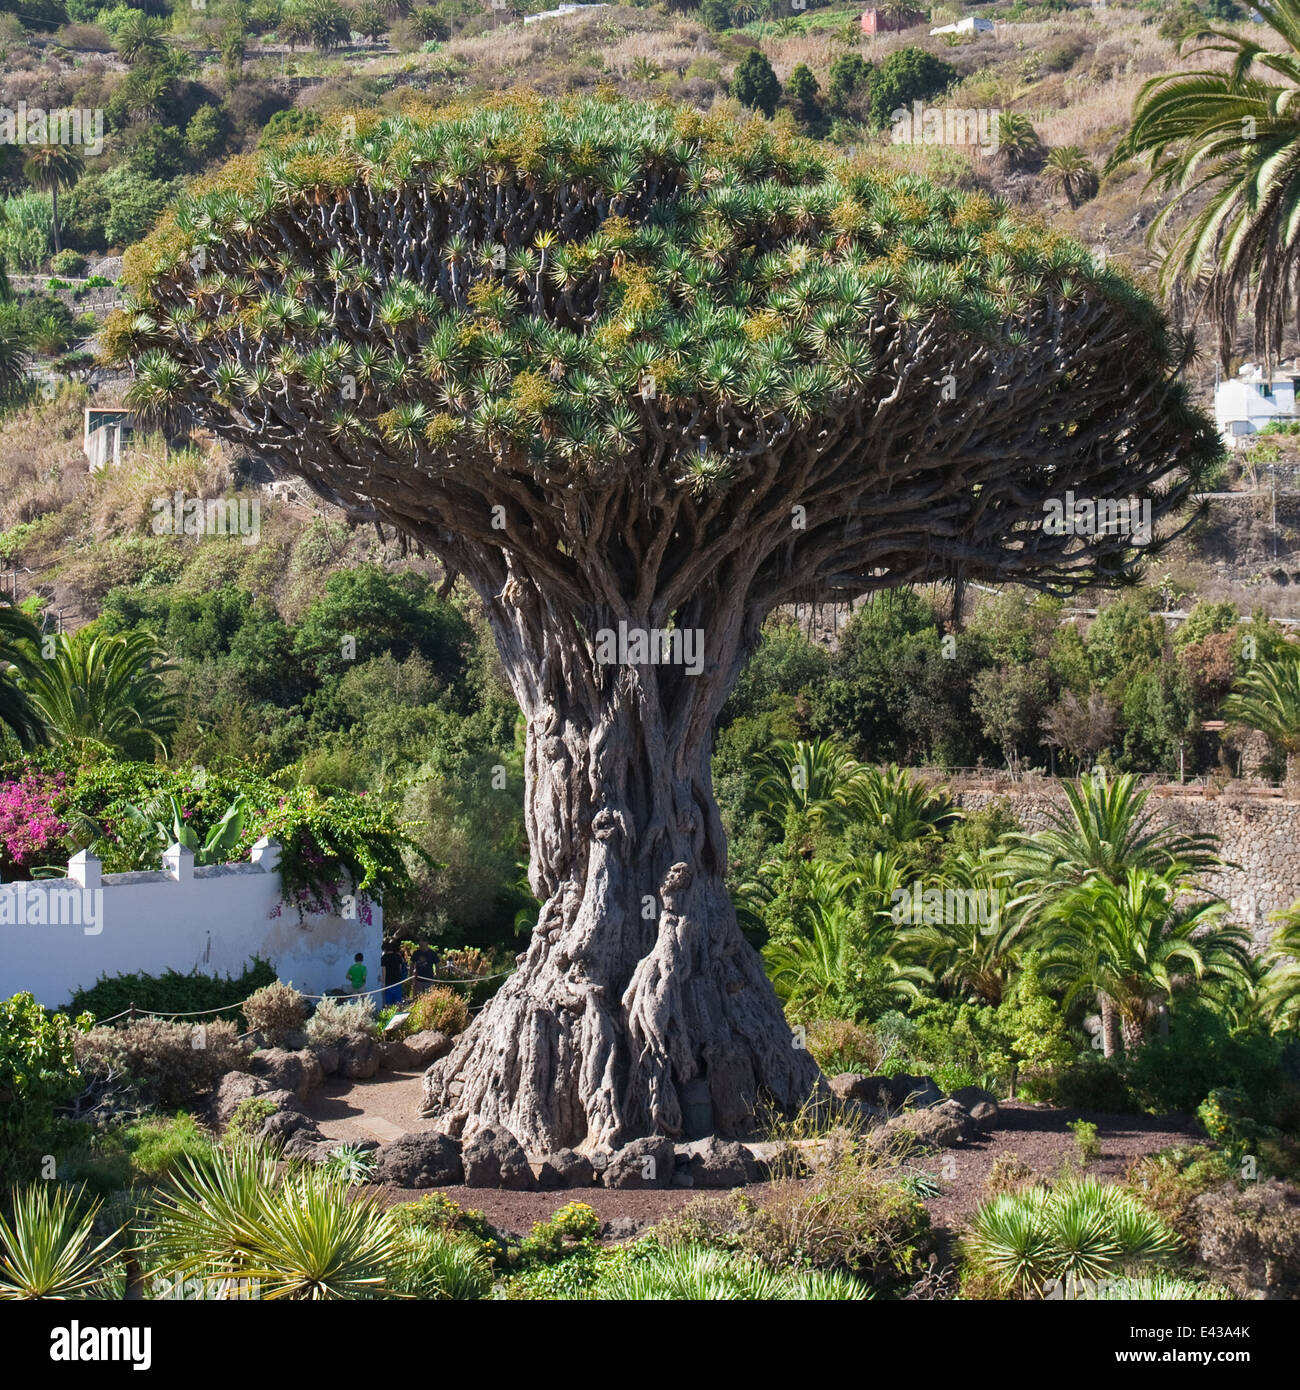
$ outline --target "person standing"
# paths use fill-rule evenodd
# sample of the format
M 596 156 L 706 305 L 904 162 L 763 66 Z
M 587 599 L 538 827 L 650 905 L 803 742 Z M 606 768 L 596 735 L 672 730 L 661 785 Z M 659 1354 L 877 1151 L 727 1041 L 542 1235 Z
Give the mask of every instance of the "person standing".
M 380 961 L 384 991 L 382 1001 L 384 1005 L 400 1004 L 402 1000 L 402 984 L 406 976 L 406 962 L 397 942 L 390 942 L 381 957 Z
M 411 973 L 416 976 L 414 993 L 418 995 L 423 993 L 430 988 L 437 974 L 437 959 L 432 947 L 422 941 L 411 959 Z
M 363 953 L 358 952 L 355 957 L 354 962 L 347 970 L 346 975 L 351 992 L 355 995 L 364 992 L 367 976 L 367 969 L 364 963 Z

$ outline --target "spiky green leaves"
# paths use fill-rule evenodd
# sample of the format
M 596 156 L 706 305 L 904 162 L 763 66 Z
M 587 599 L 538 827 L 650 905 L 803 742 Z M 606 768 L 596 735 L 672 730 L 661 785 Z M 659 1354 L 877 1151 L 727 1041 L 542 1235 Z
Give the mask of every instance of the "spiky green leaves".
M 1010 344 L 1022 318 L 1065 283 L 1124 302 L 1122 281 L 1097 269 L 1083 251 L 1021 226 L 992 198 L 937 189 L 916 178 L 835 165 L 822 150 L 757 122 L 734 125 L 664 108 L 602 102 L 516 103 L 430 123 L 397 116 L 380 121 L 352 144 L 318 136 L 269 156 L 253 180 L 184 199 L 170 233 L 155 245 L 131 333 L 142 372 L 141 405 L 189 394 L 233 405 L 274 372 L 303 416 L 339 428 L 367 422 L 392 445 L 420 456 L 435 447 L 512 452 L 547 470 L 630 456 L 683 421 L 731 422 L 752 444 L 810 429 L 873 389 L 881 325 L 943 320 L 955 339 Z M 716 491 L 738 474 L 734 461 L 702 468 L 688 440 L 679 440 L 665 463 L 694 490 Z M 452 416 L 462 429 L 433 446 L 426 429 L 433 414 Z

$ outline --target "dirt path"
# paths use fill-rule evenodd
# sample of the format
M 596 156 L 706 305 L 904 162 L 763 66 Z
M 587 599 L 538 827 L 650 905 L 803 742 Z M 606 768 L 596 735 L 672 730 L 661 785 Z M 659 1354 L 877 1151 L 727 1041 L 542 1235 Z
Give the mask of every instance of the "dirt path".
M 1001 1127 L 980 1140 L 918 1160 L 912 1169 L 930 1174 L 941 1184 L 940 1194 L 926 1203 L 935 1227 L 954 1233 L 987 1197 L 987 1176 L 998 1158 L 1012 1152 L 1043 1178 L 1055 1178 L 1076 1154 L 1076 1142 L 1067 1124 L 1080 1117 L 1097 1125 L 1101 1154 L 1085 1171 L 1102 1179 L 1121 1180 L 1133 1158 L 1179 1144 L 1204 1140 L 1185 1116 L 1107 1115 L 1007 1101 L 1001 1108 Z M 658 1191 L 608 1191 L 600 1187 L 554 1192 L 513 1192 L 458 1187 L 439 1189 L 464 1206 L 480 1209 L 500 1231 L 521 1235 L 575 1198 L 590 1204 L 607 1224 L 607 1237 L 623 1240 L 688 1202 L 696 1194 L 687 1188 Z M 345 1143 L 374 1139 L 390 1143 L 399 1133 L 437 1129 L 435 1122 L 418 1119 L 421 1074 L 381 1071 L 375 1078 L 362 1082 L 330 1081 L 313 1094 L 306 1107 L 325 1136 Z M 387 1187 L 384 1195 L 389 1202 L 412 1201 L 428 1192 Z

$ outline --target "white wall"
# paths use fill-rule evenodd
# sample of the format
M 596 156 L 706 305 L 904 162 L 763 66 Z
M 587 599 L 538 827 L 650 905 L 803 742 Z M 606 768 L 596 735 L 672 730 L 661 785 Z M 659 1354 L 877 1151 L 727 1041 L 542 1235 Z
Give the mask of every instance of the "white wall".
M 68 864 L 68 878 L 0 885 L 0 999 L 27 990 L 49 1008 L 66 1004 L 75 989 L 92 985 L 102 975 L 143 972 L 156 975 L 168 970 L 239 976 L 254 955 L 271 962 L 281 979 L 312 995 L 346 986 L 345 973 L 357 951 L 363 952 L 369 973 L 367 988 L 378 987 L 383 915 L 378 903 L 358 897 L 355 919 L 326 915 L 305 915 L 282 901 L 278 871 L 279 845 L 264 839 L 253 849 L 251 862 L 195 868 L 192 854 L 174 845 L 165 855 L 163 871 L 102 875 L 97 858 L 81 853 Z

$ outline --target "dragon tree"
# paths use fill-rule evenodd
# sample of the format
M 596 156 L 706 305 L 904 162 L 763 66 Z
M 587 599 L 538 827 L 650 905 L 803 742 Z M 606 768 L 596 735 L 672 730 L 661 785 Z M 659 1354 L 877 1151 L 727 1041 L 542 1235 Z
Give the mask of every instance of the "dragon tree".
M 527 723 L 526 818 L 539 919 L 518 969 L 425 1082 L 425 1107 L 452 1132 L 503 1124 L 532 1149 L 745 1130 L 758 1103 L 794 1106 L 816 1089 L 819 1072 L 790 1029 L 727 896 L 727 845 L 709 777 L 714 728 L 733 682 L 776 606 L 925 582 L 1021 582 L 1052 591 L 1125 578 L 1142 558 L 1121 535 L 1059 535 L 1042 528 L 1045 502 L 1062 496 L 1151 497 L 1163 536 L 1217 443 L 1179 378 L 1191 348 L 1135 286 L 1077 246 L 983 194 L 954 191 L 835 153 L 756 118 L 737 122 L 663 104 L 515 98 L 415 115 L 358 117 L 351 139 L 316 137 L 235 163 L 183 199 L 127 261 L 136 300 L 107 336 L 136 370 L 133 400 L 159 414 L 190 410 L 233 444 L 273 457 L 351 515 L 398 528 L 465 578 L 481 599 Z

